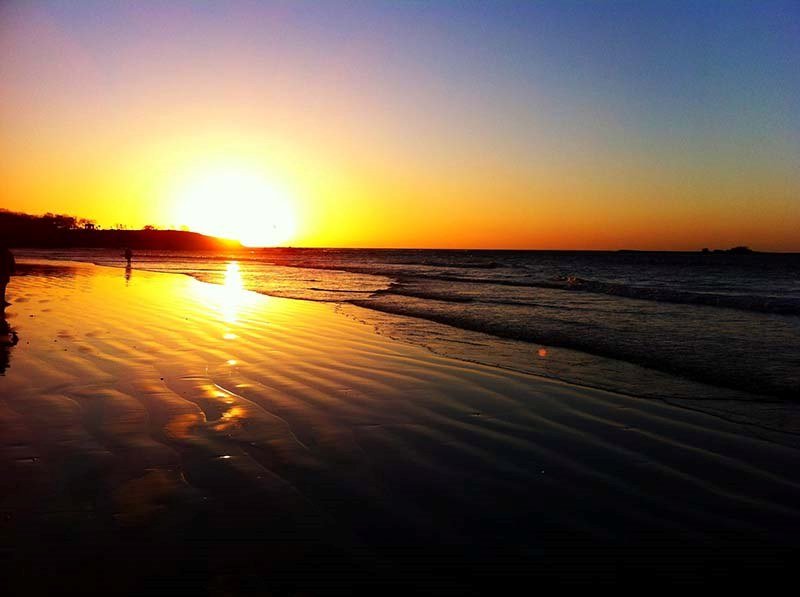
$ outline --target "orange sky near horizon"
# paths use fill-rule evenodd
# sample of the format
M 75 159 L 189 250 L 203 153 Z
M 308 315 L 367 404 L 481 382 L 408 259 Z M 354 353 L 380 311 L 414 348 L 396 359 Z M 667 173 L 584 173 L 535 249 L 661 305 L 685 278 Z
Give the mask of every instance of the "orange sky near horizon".
M 232 168 L 259 178 L 293 211 L 291 233 L 261 237 L 291 246 L 366 247 L 692 250 L 747 245 L 759 250 L 800 251 L 800 149 L 793 128 L 782 127 L 786 114 L 750 114 L 759 106 L 722 104 L 723 118 L 706 131 L 706 106 L 693 115 L 693 102 L 650 108 L 651 97 L 623 97 L 602 86 L 603 64 L 590 64 L 599 81 L 569 78 L 550 47 L 538 49 L 542 64 L 482 64 L 492 56 L 457 57 L 472 52 L 454 29 L 449 38 L 381 21 L 383 15 L 354 15 L 355 21 L 376 21 L 377 32 L 362 31 L 343 42 L 286 8 L 280 14 L 247 6 L 222 21 L 192 12 L 176 15 L 140 10 L 131 15 L 106 14 L 86 23 L 52 7 L 11 3 L 0 9 L 0 208 L 31 213 L 57 212 L 95 219 L 101 225 L 179 227 L 198 214 L 196 188 L 215 169 Z M 235 204 L 236 215 L 252 234 L 261 219 L 267 229 L 272 210 L 221 196 L 208 198 L 194 228 L 214 235 Z M 248 20 L 279 24 L 268 44 Z M 523 52 L 524 46 L 507 49 L 500 35 L 485 42 L 503 50 Z M 791 108 L 794 88 L 787 86 L 789 96 L 770 100 Z M 657 84 L 639 77 L 632 80 L 644 88 Z

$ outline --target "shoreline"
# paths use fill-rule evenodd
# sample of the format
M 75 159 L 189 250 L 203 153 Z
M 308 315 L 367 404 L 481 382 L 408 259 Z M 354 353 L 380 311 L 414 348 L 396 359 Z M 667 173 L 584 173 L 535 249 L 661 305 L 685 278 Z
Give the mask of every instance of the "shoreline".
M 424 271 L 428 258 L 407 256 L 376 268 L 368 259 L 362 263 L 339 263 L 320 254 L 307 263 L 246 257 L 240 262 L 247 287 L 264 295 L 323 302 L 346 303 L 370 309 L 373 320 L 387 321 L 394 316 L 389 335 L 429 347 L 428 329 L 449 330 L 449 346 L 437 346 L 438 353 L 545 376 L 633 395 L 672 399 L 699 396 L 730 401 L 793 402 L 799 380 L 791 355 L 798 346 L 794 317 L 778 308 L 782 303 L 789 311 L 798 309 L 796 296 L 781 282 L 788 296 L 755 295 L 747 282 L 736 294 L 706 294 L 702 283 L 693 290 L 680 291 L 703 301 L 675 302 L 663 291 L 632 284 L 630 292 L 618 296 L 614 284 L 573 292 L 575 285 L 564 282 L 525 282 L 520 290 L 509 291 L 504 285 L 510 280 L 444 276 Z M 158 271 L 180 272 L 207 282 L 220 282 L 227 262 L 238 259 L 232 255 L 218 255 L 208 265 L 194 253 L 183 258 L 178 255 L 144 255 L 140 266 Z M 512 352 L 530 353 L 530 347 L 542 348 L 562 356 L 555 376 L 534 357 L 525 361 L 513 357 Z M 100 264 L 121 267 L 112 255 L 88 251 L 76 258 Z M 489 363 L 462 349 L 475 338 L 488 348 L 478 352 L 493 357 Z M 401 321 L 422 322 L 406 337 L 398 331 Z M 742 302 L 756 308 L 730 309 L 729 301 Z M 509 265 L 516 276 L 528 268 Z M 652 387 L 669 390 L 653 396 Z M 608 376 L 607 371 L 617 369 L 616 376 Z M 500 350 L 514 345 L 516 350 Z M 687 281 L 688 289 L 697 285 Z M 637 385 L 636 379 L 648 380 Z
M 61 262 L 32 265 L 21 262 L 26 274 L 13 279 L 7 316 L 21 338 L 0 381 L 0 460 L 6 497 L 0 503 L 8 543 L 0 543 L 7 565 L 40 554 L 39 536 L 61 545 L 69 529 L 78 529 L 78 554 L 117 547 L 152 573 L 160 557 L 179 567 L 220 558 L 194 580 L 237 590 L 244 572 L 281 587 L 323 587 L 346 571 L 359 570 L 367 584 L 405 576 L 413 586 L 434 586 L 457 592 L 499 581 L 502 571 L 554 581 L 622 579 L 649 575 L 703 577 L 699 564 L 710 562 L 733 573 L 760 552 L 780 559 L 800 528 L 798 448 L 762 439 L 743 426 L 683 408 L 435 355 L 424 348 L 383 337 L 325 304 L 269 297 L 231 285 L 206 284 L 191 277 Z M 118 534 L 147 542 L 159 537 L 180 556 L 155 546 L 150 556 L 120 545 Z M 46 565 L 75 575 L 73 555 L 59 552 Z M 82 580 L 91 584 L 97 571 L 92 567 Z M 321 566 L 304 579 L 310 561 Z M 33 570 L 12 576 L 30 581 Z M 222 549 L 235 544 L 235 556 Z M 338 562 L 339 573 L 324 562 Z
M 435 355 L 481 366 L 486 366 L 591 390 L 599 390 L 639 400 L 655 400 L 674 407 L 699 412 L 750 428 L 762 438 L 779 444 L 800 445 L 800 405 L 772 396 L 755 394 L 707 384 L 636 364 L 582 352 L 568 348 L 546 346 L 526 341 L 506 339 L 489 335 L 493 340 L 493 349 L 504 352 L 500 357 L 489 358 L 485 353 L 473 356 L 468 352 L 461 354 L 426 343 L 405 338 L 402 333 L 394 335 L 391 324 L 382 325 L 379 315 L 416 319 L 413 315 L 396 315 L 350 303 L 338 305 L 337 311 L 371 328 L 378 334 L 396 341 L 424 348 Z M 567 369 L 576 363 L 583 364 L 588 360 L 613 364 L 616 370 L 606 367 L 603 371 L 609 378 L 596 378 L 591 381 L 579 381 L 572 375 L 560 373 L 559 369 Z M 547 365 L 539 367 L 531 366 L 531 359 L 518 363 L 509 353 L 514 352 L 536 355 L 538 346 L 544 348 Z M 427 324 L 443 328 L 450 326 L 426 319 L 419 319 Z M 636 377 L 641 381 L 632 388 L 626 378 Z M 479 339 L 485 333 L 459 330 L 461 336 L 465 331 Z M 669 388 L 665 395 L 664 386 Z M 361 317 L 362 311 L 368 314 Z
M 669 371 L 611 356 L 587 352 L 575 347 L 544 344 L 537 341 L 502 337 L 485 331 L 453 326 L 448 322 L 409 313 L 384 311 L 380 303 L 372 306 L 357 298 L 338 301 L 303 297 L 283 296 L 251 288 L 250 292 L 277 299 L 335 305 L 336 310 L 371 328 L 374 332 L 397 341 L 426 349 L 437 355 L 462 361 L 540 377 L 590 389 L 598 389 L 636 398 L 658 400 L 674 406 L 704 413 L 754 429 L 763 438 L 800 447 L 800 405 L 785 398 L 717 384 L 685 376 L 679 372 Z M 436 330 L 436 338 L 451 337 L 449 342 L 436 344 L 421 338 L 411 337 L 396 323 L 407 319 L 422 322 L 425 327 Z M 187 276 L 202 283 L 223 284 L 225 279 L 213 279 L 186 271 L 168 271 L 149 269 L 146 261 L 144 269 L 139 271 Z M 124 263 L 112 265 L 95 261 L 73 261 L 77 263 L 89 263 L 97 267 L 125 268 Z M 468 348 L 469 343 L 480 348 L 476 350 Z M 539 354 L 543 348 L 546 359 Z M 220 257 L 217 261 L 223 262 L 228 259 Z

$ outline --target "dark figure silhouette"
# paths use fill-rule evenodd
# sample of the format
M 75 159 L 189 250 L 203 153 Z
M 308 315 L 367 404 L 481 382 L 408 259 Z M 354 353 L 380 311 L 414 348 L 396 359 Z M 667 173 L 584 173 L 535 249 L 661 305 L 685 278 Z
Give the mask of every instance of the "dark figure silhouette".
M 127 262 L 128 267 L 130 267 L 133 254 L 132 255 L 132 251 L 129 247 L 127 248 L 126 248 L 124 252 L 124 256 Z
M 6 289 L 11 277 L 15 272 L 15 261 L 13 255 L 8 248 L 4 246 L 0 246 L 0 312 L 11 303 L 7 302 L 5 297 Z
M 10 349 L 18 343 L 18 337 L 16 332 L 12 330 L 6 320 L 4 311 L 0 310 L 0 375 L 4 375 L 6 370 L 9 366 L 10 360 Z

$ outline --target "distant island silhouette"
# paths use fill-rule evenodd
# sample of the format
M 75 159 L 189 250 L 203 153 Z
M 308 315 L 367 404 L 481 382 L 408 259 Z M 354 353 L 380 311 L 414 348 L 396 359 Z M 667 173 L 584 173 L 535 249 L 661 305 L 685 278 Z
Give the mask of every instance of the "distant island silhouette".
M 706 247 L 696 252 L 704 254 L 755 254 L 764 253 L 761 251 L 756 251 L 746 246 L 738 246 L 727 249 L 711 249 Z M 655 251 L 635 249 L 620 249 L 616 252 L 625 254 L 629 253 L 634 254 L 641 253 L 662 252 L 660 251 Z M 676 252 L 694 252 L 692 251 L 685 251 L 677 250 Z
M 757 252 L 746 246 L 737 246 L 727 249 L 715 249 L 703 248 L 700 253 L 716 253 L 739 254 L 752 254 Z
M 131 230 L 120 227 L 113 229 L 99 229 L 93 221 L 66 215 L 49 213 L 39 216 L 0 209 L 0 237 L 7 246 L 21 248 L 123 248 L 128 247 L 135 250 L 209 250 L 241 248 L 241 244 L 237 240 L 223 239 L 185 230 L 159 230 L 152 226 L 146 226 L 142 229 Z

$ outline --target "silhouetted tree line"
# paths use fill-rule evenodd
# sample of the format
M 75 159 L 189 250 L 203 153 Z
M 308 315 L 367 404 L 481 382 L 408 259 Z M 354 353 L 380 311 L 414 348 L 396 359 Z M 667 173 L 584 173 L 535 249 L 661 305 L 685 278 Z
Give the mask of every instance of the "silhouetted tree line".
M 158 230 L 153 226 L 147 226 L 141 230 L 128 230 L 119 225 L 116 229 L 99 229 L 94 221 L 67 215 L 49 213 L 39 216 L 21 213 L 0 209 L 0 244 L 18 248 L 116 248 L 129 247 L 133 249 L 194 250 L 228 248 L 240 246 L 238 242 L 221 239 L 187 231 L 171 230 Z

